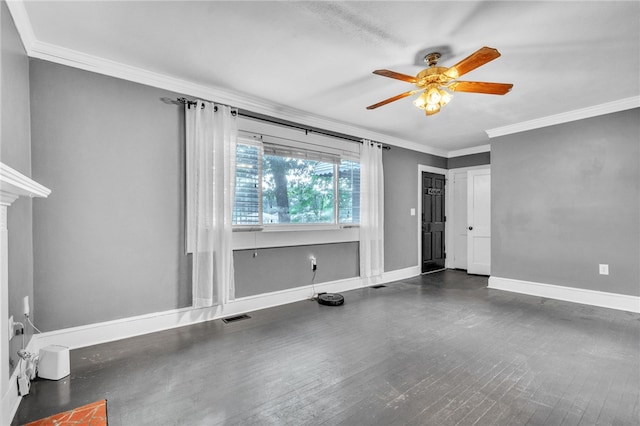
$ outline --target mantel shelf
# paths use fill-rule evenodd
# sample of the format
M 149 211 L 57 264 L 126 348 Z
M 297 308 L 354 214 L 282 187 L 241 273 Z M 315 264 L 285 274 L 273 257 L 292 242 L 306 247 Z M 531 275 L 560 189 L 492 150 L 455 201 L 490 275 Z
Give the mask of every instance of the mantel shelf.
M 41 197 L 46 198 L 51 192 L 51 190 L 19 172 L 3 163 L 0 163 L 0 204 L 5 205 L 9 205 L 20 196 L 31 197 Z

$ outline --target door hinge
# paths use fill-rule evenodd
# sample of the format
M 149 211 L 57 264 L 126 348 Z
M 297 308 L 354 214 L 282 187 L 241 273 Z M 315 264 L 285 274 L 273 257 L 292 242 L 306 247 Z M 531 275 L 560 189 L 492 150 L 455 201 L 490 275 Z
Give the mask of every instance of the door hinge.
M 446 214 L 444 217 L 444 221 L 445 223 L 447 219 L 446 218 Z

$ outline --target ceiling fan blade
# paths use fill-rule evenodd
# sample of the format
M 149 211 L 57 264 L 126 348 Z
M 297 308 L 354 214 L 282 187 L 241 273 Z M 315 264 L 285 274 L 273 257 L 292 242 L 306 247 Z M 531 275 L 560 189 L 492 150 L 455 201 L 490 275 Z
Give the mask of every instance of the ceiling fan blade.
M 462 92 L 480 93 L 485 94 L 503 95 L 509 92 L 512 88 L 513 84 L 500 83 L 482 82 L 455 81 L 445 87 L 451 91 Z
M 455 79 L 487 63 L 501 56 L 497 49 L 491 48 L 485 46 L 475 52 L 448 69 L 443 73 L 450 78 Z
M 365 109 L 371 110 L 387 104 L 395 101 L 412 95 L 416 93 L 421 90 L 411 90 L 413 91 L 408 91 L 390 98 L 369 106 Z
M 384 69 L 380 70 L 376 70 L 372 72 L 375 74 L 395 79 L 411 83 L 416 83 L 417 80 L 416 77 Z

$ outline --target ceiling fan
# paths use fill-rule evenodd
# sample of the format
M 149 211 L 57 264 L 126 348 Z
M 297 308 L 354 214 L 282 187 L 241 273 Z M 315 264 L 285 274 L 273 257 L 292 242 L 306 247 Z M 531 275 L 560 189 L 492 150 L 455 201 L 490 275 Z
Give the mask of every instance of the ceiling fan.
M 438 113 L 442 106 L 446 105 L 452 98 L 451 92 L 465 92 L 500 95 L 508 93 L 514 84 L 485 82 L 457 81 L 459 77 L 501 56 L 497 49 L 487 47 L 483 47 L 450 68 L 436 66 L 441 54 L 437 52 L 428 53 L 424 59 L 430 67 L 419 72 L 416 77 L 384 69 L 372 71 L 375 74 L 415 84 L 418 88 L 400 94 L 367 107 L 367 109 L 371 110 L 422 91 L 424 92 L 413 102 L 415 106 L 424 110 L 427 116 Z

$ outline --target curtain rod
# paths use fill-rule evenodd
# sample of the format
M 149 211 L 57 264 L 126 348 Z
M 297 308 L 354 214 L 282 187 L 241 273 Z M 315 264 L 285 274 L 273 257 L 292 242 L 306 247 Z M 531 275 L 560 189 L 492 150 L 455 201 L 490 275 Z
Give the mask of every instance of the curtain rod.
M 275 119 L 271 119 L 257 114 L 248 114 L 238 110 L 238 115 L 243 117 L 271 123 L 286 127 L 293 128 L 304 131 L 307 135 L 309 132 L 331 137 L 343 139 L 358 143 L 362 143 L 362 140 L 348 135 L 341 135 L 329 133 L 314 129 L 303 127 L 299 125 L 282 122 Z M 189 107 L 195 106 L 198 102 L 189 100 L 183 97 L 179 97 L 176 101 Z M 388 150 L 392 147 L 382 144 L 381 144 L 382 149 Z M 214 111 L 217 111 L 217 107 L 214 107 Z M 206 107 L 202 104 L 202 108 Z

